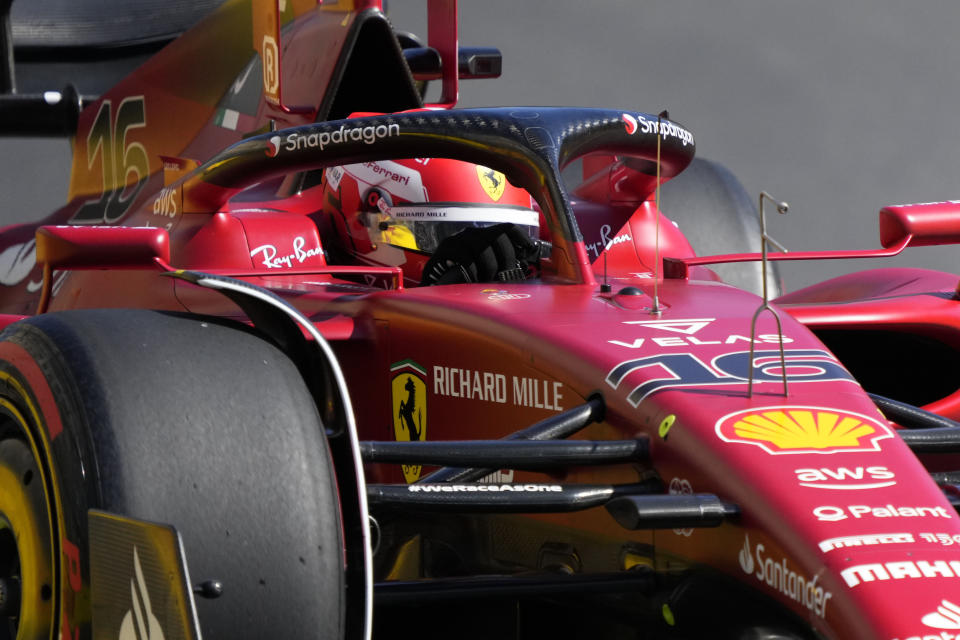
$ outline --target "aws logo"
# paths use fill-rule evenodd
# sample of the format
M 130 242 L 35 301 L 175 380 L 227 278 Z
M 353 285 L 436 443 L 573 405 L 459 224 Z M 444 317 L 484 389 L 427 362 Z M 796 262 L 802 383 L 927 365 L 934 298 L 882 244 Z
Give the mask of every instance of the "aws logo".
M 499 201 L 505 191 L 506 181 L 504 174 L 488 168 L 478 165 L 476 168 L 479 181 L 482 187 L 489 197 L 494 201 Z
M 884 466 L 871 466 L 865 467 L 858 466 L 850 468 L 846 467 L 832 468 L 823 467 L 794 469 L 799 485 L 813 488 L 833 490 L 855 490 L 881 488 L 896 485 L 895 474 Z
M 393 364 L 390 368 L 392 379 L 391 383 L 392 391 L 394 433 L 396 441 L 422 441 L 426 439 L 427 417 L 427 370 L 413 361 L 408 359 Z M 401 465 L 405 480 L 409 483 L 415 482 L 421 477 L 422 465 Z
M 807 453 L 831 454 L 841 452 L 866 451 L 880 451 L 878 441 L 892 436 L 890 429 L 869 417 L 841 410 L 798 406 L 787 406 L 738 411 L 723 417 L 716 423 L 716 433 L 723 441 L 754 445 L 773 455 Z

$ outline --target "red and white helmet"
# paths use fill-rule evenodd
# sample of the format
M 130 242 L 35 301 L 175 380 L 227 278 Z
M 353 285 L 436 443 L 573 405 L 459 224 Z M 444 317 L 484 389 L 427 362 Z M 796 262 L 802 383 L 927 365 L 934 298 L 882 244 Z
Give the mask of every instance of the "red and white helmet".
M 454 236 L 476 238 L 476 232 L 460 233 L 472 229 L 484 229 L 501 225 L 515 236 L 517 228 L 531 241 L 538 237 L 540 215 L 532 206 L 531 198 L 525 190 L 510 185 L 503 174 L 488 168 L 462 161 L 439 158 L 418 158 L 360 163 L 326 168 L 324 180 L 324 213 L 339 235 L 340 249 L 359 262 L 379 266 L 400 266 L 404 271 L 405 278 L 415 283 L 437 283 L 445 264 L 433 268 L 425 275 L 427 264 L 444 242 Z M 459 281 L 488 281 L 497 279 L 502 270 L 486 273 L 503 266 L 501 256 L 496 255 L 493 264 Z

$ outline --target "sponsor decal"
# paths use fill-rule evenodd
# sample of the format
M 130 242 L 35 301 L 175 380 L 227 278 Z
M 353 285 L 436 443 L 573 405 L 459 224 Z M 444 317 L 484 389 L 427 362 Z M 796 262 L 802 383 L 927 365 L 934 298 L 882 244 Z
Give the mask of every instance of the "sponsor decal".
M 391 124 L 369 125 L 361 127 L 348 127 L 343 125 L 338 129 L 330 131 L 321 131 L 310 133 L 289 133 L 286 137 L 274 136 L 269 139 L 266 155 L 270 157 L 275 157 L 282 151 L 289 152 L 307 149 L 324 149 L 328 146 L 351 142 L 362 142 L 369 145 L 381 139 L 400 135 L 399 124 Z
M 407 359 L 393 364 L 390 368 L 392 379 L 391 383 L 394 421 L 394 434 L 397 441 L 422 441 L 426 439 L 427 417 L 427 370 L 412 360 Z M 405 479 L 409 484 L 417 481 L 421 475 L 422 465 L 402 465 L 402 471 Z
M 507 469 L 503 469 L 494 472 L 480 479 L 478 482 L 482 484 L 495 484 L 512 483 L 514 478 L 514 470 Z
M 310 258 L 323 255 L 322 249 L 319 245 L 309 249 L 305 248 L 306 240 L 301 236 L 296 236 L 293 241 L 293 252 L 285 255 L 278 255 L 278 250 L 274 245 L 270 244 L 261 245 L 253 249 L 250 254 L 251 258 L 259 260 L 260 264 L 268 269 L 279 268 L 290 268 L 294 266 L 294 262 L 301 265 Z
M 938 543 L 944 546 L 951 546 L 955 544 L 960 544 L 960 534 L 942 533 L 929 533 L 925 532 L 917 534 L 924 541 L 934 543 Z
M 0 252 L 0 285 L 11 286 L 18 284 L 28 277 L 36 264 L 35 247 L 35 239 L 32 238 L 26 242 L 12 245 Z
M 747 343 L 751 343 L 751 337 L 742 335 L 731 334 L 724 337 L 716 336 L 712 338 L 699 338 L 694 335 L 715 321 L 715 317 L 694 319 L 660 320 L 626 321 L 622 324 L 641 326 L 640 327 L 682 334 L 687 337 L 674 335 L 668 336 L 653 337 L 648 339 L 659 347 L 676 347 Z M 753 344 L 779 344 L 781 340 L 785 345 L 794 342 L 792 338 L 775 334 L 759 334 L 753 340 Z M 608 340 L 609 343 L 634 349 L 642 346 L 647 339 L 639 338 L 630 343 L 623 342 L 618 340 Z
M 413 203 L 427 201 L 427 192 L 422 181 L 422 175 L 420 171 L 392 161 L 378 161 L 346 165 L 340 168 L 344 174 L 348 174 L 358 181 L 358 187 L 361 194 L 371 187 L 378 187 L 387 191 L 393 196 Z M 336 181 L 335 189 L 339 187 L 341 176 L 337 176 Z M 328 170 L 328 181 L 330 178 L 330 170 Z
M 505 191 L 506 181 L 504 174 L 494 170 L 478 165 L 476 169 L 479 181 L 482 187 L 486 193 L 494 202 L 499 201 Z
M 245 69 L 242 75 L 237 78 L 232 85 L 230 90 L 233 95 L 238 95 L 243 89 L 254 67 L 254 61 L 252 61 Z
M 280 150 L 280 146 L 282 141 L 281 136 L 276 135 L 269 138 L 267 142 L 267 148 L 265 152 L 268 157 L 276 157 Z
M 858 490 L 888 487 L 896 484 L 894 473 L 884 466 L 876 466 L 862 467 L 858 466 L 850 468 L 845 467 L 833 468 L 808 468 L 794 469 L 799 485 L 808 487 L 831 490 Z
M 738 554 L 738 560 L 741 568 L 745 574 L 752 575 L 758 580 L 820 617 L 824 618 L 828 601 L 832 598 L 832 593 L 817 584 L 819 575 L 812 578 L 791 568 L 786 558 L 775 560 L 765 554 L 765 545 L 758 543 L 753 550 L 747 534 L 743 545 Z
M 671 495 L 692 495 L 693 493 L 691 485 L 688 480 L 674 477 L 671 480 L 668 487 L 668 493 Z M 692 528 L 686 529 L 672 529 L 675 534 L 687 537 L 691 536 L 693 532 Z
M 329 187 L 333 190 L 338 190 L 340 183 L 345 172 L 344 168 L 340 166 L 336 166 L 334 167 L 330 167 L 325 170 L 325 176 Z
M 650 338 L 650 342 L 661 348 L 672 347 L 684 347 L 704 345 L 735 344 L 743 342 L 749 343 L 752 339 L 748 336 L 732 334 L 721 339 L 713 340 L 704 340 L 691 336 L 686 338 L 679 336 L 667 336 Z M 637 338 L 630 342 L 608 339 L 608 343 L 623 347 L 634 349 L 641 348 L 647 339 L 643 338 Z M 754 340 L 754 344 L 776 344 L 780 343 L 780 337 L 776 334 L 758 334 Z M 783 336 L 783 344 L 791 343 L 794 339 Z
M 119 640 L 163 640 L 164 636 L 160 623 L 153 611 L 136 546 L 133 551 L 135 578 L 130 580 L 131 609 L 127 611 L 122 620 L 119 632 Z
M 240 115 L 238 111 L 231 109 L 226 108 L 219 110 L 214 120 L 215 124 L 223 128 L 231 130 L 236 130 L 238 125 L 239 115 Z
M 152 210 L 152 215 L 169 218 L 175 218 L 178 212 L 177 199 L 177 189 L 168 187 L 160 190 L 153 203 Z
M 834 522 L 844 520 L 850 517 L 854 519 L 861 519 L 866 517 L 879 518 L 907 518 L 930 517 L 951 519 L 951 515 L 946 508 L 939 506 L 934 507 L 926 506 L 895 506 L 890 504 L 880 506 L 858 505 L 848 505 L 844 507 L 832 506 L 821 506 L 813 509 L 813 514 L 821 521 Z
M 757 446 L 772 455 L 817 453 L 826 454 L 860 451 L 880 451 L 878 440 L 894 437 L 889 428 L 866 416 L 842 410 L 797 406 L 787 406 L 762 409 L 748 409 L 726 415 L 716 423 L 716 433 L 723 441 Z
M 603 224 L 600 228 L 600 240 L 584 245 L 587 251 L 593 253 L 594 258 L 598 258 L 601 252 L 607 250 L 616 245 L 633 241 L 631 234 L 623 230 L 613 237 L 609 235 L 613 228 L 608 224 Z
M 393 182 L 409 186 L 411 177 L 416 177 L 420 175 L 419 173 L 411 170 L 397 163 L 389 161 L 371 162 L 361 163 L 359 166 L 369 171 L 372 178 L 371 183 L 378 184 Z M 356 171 L 356 165 L 350 165 Z
M 535 227 L 539 225 L 539 214 L 531 209 L 521 207 L 484 205 L 475 207 L 467 206 L 450 205 L 408 206 L 401 205 L 390 207 L 384 212 L 399 222 L 417 221 L 474 222 L 489 222 L 496 223 L 507 222 Z
M 443 484 L 413 484 L 407 487 L 409 492 L 440 493 L 464 493 L 487 492 L 543 493 L 550 492 L 562 492 L 562 487 L 558 485 L 530 484 L 507 484 L 495 485 L 469 484 L 465 485 Z
M 615 389 L 634 371 L 646 369 L 645 380 L 632 388 L 627 397 L 631 405 L 637 407 L 647 396 L 661 391 L 686 387 L 701 387 L 736 384 L 745 385 L 748 380 L 748 371 L 752 368 L 754 384 L 774 383 L 782 385 L 784 373 L 781 366 L 779 350 L 756 350 L 752 362 L 748 351 L 727 353 L 714 357 L 709 365 L 691 353 L 658 353 L 650 356 L 624 361 L 613 368 L 606 377 L 606 383 Z M 829 352 L 817 349 L 785 349 L 786 375 L 790 384 L 810 382 L 845 381 L 857 384 L 855 380 Z
M 685 129 L 667 120 L 648 120 L 643 114 L 639 114 L 635 117 L 625 113 L 621 115 L 624 122 L 626 132 L 631 135 L 635 134 L 638 130 L 642 133 L 647 134 L 652 133 L 661 135 L 662 138 L 675 138 L 685 146 L 689 144 L 693 144 L 693 135 Z
M 933 561 L 917 560 L 898 561 L 870 563 L 852 566 L 842 570 L 841 575 L 848 587 L 852 588 L 867 582 L 897 580 L 905 579 L 946 578 L 960 578 L 960 561 L 954 560 L 937 560 Z
M 509 402 L 516 406 L 562 411 L 563 383 L 536 378 L 512 376 L 509 384 L 505 374 L 442 366 L 433 366 L 433 393 L 438 396 L 453 397 L 505 404 Z
M 67 271 L 54 270 L 52 273 L 53 282 L 51 288 L 51 298 L 56 297 L 59 293 L 67 278 L 71 272 Z M 27 281 L 26 290 L 29 293 L 34 293 L 40 290 L 43 285 L 43 279 L 36 281 Z
M 937 629 L 943 629 L 956 630 L 960 629 L 960 606 L 959 606 L 945 599 L 941 601 L 936 611 L 924 615 L 921 621 L 926 626 Z
M 696 333 L 713 322 L 716 318 L 702 318 L 700 319 L 657 320 L 648 320 L 626 321 L 622 324 L 640 325 L 652 328 L 691 335 Z
M 527 299 L 533 296 L 531 294 L 523 293 L 511 293 L 505 290 L 491 289 L 483 289 L 480 293 L 486 295 L 488 300 L 498 301 L 501 300 L 510 300 Z
M 279 98 L 278 93 L 280 81 L 279 72 L 279 55 L 278 46 L 276 40 L 270 35 L 264 34 L 261 46 L 261 57 L 263 65 L 262 75 L 263 83 L 263 91 L 266 96 L 276 102 Z
M 912 533 L 881 533 L 879 534 L 872 534 L 836 537 L 827 539 L 820 542 L 819 546 L 822 552 L 826 553 L 832 550 L 850 547 L 869 546 L 892 544 L 911 543 L 916 542 Z

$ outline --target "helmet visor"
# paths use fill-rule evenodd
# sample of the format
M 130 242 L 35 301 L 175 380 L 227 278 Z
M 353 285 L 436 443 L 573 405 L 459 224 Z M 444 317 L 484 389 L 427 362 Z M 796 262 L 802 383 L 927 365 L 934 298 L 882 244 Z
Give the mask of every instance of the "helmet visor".
M 383 241 L 405 248 L 432 254 L 443 241 L 466 228 L 484 227 L 506 222 L 515 224 L 533 239 L 539 239 L 539 214 L 532 209 L 515 206 L 435 202 L 392 206 L 380 205 L 379 228 L 383 233 Z

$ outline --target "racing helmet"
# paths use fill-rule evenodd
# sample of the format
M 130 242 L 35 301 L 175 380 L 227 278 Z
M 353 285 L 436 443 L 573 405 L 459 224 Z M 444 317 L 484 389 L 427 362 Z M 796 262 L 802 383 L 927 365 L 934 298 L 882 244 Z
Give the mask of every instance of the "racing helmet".
M 413 158 L 327 167 L 324 176 L 323 213 L 336 232 L 339 249 L 350 261 L 379 266 L 400 266 L 406 279 L 416 284 L 442 284 L 460 282 L 490 282 L 523 279 L 537 258 L 540 216 L 527 191 L 509 184 L 502 173 L 476 164 L 444 158 Z

